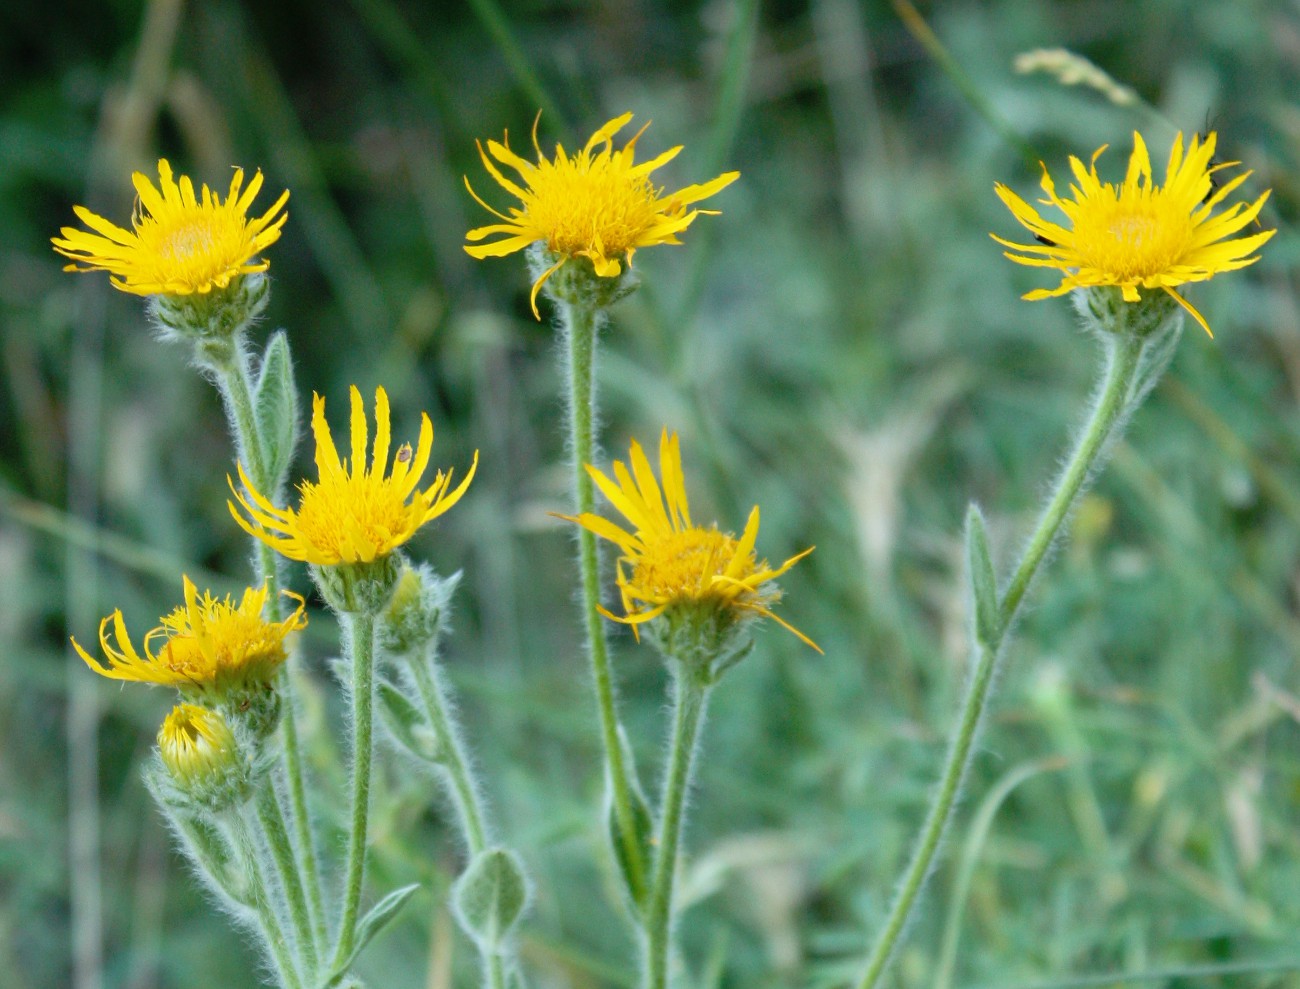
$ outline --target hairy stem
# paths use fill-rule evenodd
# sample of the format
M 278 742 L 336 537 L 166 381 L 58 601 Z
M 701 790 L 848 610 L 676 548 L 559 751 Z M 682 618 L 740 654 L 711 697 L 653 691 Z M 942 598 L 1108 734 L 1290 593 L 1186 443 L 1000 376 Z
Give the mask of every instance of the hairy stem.
M 1002 647 L 1030 585 L 1075 502 L 1100 463 L 1109 444 L 1123 424 L 1130 409 L 1129 395 L 1143 347 L 1143 340 L 1130 335 L 1119 335 L 1108 344 L 1108 359 L 1100 392 L 1092 413 L 1057 483 L 999 604 L 999 623 L 992 641 L 977 646 L 973 670 L 937 789 L 884 925 L 870 953 L 857 989 L 875 989 L 906 927 L 946 831 L 971 761 L 975 740 L 989 700 Z
M 680 836 L 685 815 L 686 797 L 691 783 L 697 734 L 706 706 L 708 688 L 696 679 L 693 671 L 681 670 L 674 677 L 674 721 L 670 743 L 670 762 L 665 779 L 653 881 L 646 917 L 645 989 L 666 989 L 673 925 L 673 895 Z
M 433 665 L 433 656 L 416 656 L 410 666 L 428 718 L 437 738 L 440 764 L 453 795 L 466 845 L 471 859 L 486 850 L 488 837 L 485 821 L 486 817 L 481 798 L 473 782 L 464 743 L 448 711 L 446 698 Z M 504 960 L 500 954 L 485 947 L 480 952 L 487 989 L 505 989 Z
M 595 535 L 583 527 L 578 527 L 579 552 L 584 620 L 609 781 L 619 837 L 634 902 L 643 903 L 647 870 L 636 834 L 631 786 L 620 740 L 619 724 L 604 629 L 599 612 L 599 559 Z M 557 303 L 567 354 L 569 377 L 568 405 L 571 455 L 573 459 L 577 514 L 594 510 L 594 485 L 584 466 L 593 462 L 594 378 L 595 339 L 601 312 L 596 307 Z
M 234 427 L 237 454 L 249 478 L 259 490 L 274 498 L 277 479 L 268 477 L 264 438 L 261 433 L 254 405 L 253 388 L 250 376 L 247 349 L 241 336 L 230 359 L 217 364 L 217 385 Z M 259 579 L 270 583 L 267 605 L 268 618 L 274 622 L 282 617 L 279 592 L 280 580 L 276 552 L 262 540 L 254 539 L 255 563 Z
M 285 698 L 283 706 L 284 760 L 292 824 L 300 873 L 306 890 L 314 937 L 324 944 L 325 928 L 319 866 L 308 811 L 300 742 L 296 722 L 296 693 L 290 671 L 287 667 L 281 679 Z M 274 497 L 277 479 L 267 476 L 265 445 L 256 416 L 247 350 L 241 338 L 230 361 L 217 366 L 217 385 L 234 426 L 237 453 L 253 483 L 269 497 Z M 281 584 L 277 556 L 270 546 L 258 539 L 253 539 L 257 577 L 267 585 L 267 620 L 274 622 L 283 618 L 280 590 Z
M 352 812 L 343 906 L 338 931 L 338 938 L 332 966 L 335 971 L 347 963 L 353 949 L 363 883 L 366 856 L 371 773 L 373 758 L 373 712 L 375 639 L 376 619 L 371 613 L 348 613 L 344 619 L 349 631 L 352 686 L 352 721 L 353 758 L 352 781 Z
M 269 783 L 258 788 L 256 803 L 256 812 L 276 866 L 280 881 L 285 893 L 289 915 L 309 978 L 314 977 L 318 966 L 318 946 L 305 895 L 303 878 L 300 874 L 279 801 Z
M 303 989 L 304 983 L 295 966 L 288 942 L 271 900 L 254 839 L 245 816 L 246 810 L 240 810 L 233 815 L 232 828 L 235 846 L 248 881 L 253 908 L 256 912 L 264 942 L 271 956 L 282 989 Z
M 1044 558 L 1055 540 L 1077 497 L 1098 466 L 1098 460 L 1112 440 L 1115 427 L 1121 424 L 1126 412 L 1128 393 L 1142 350 L 1142 341 L 1124 335 L 1115 341 L 1110 352 L 1101 393 L 1093 413 L 1056 487 L 1002 598 L 1000 609 L 1003 635 L 1013 622 L 1025 595 Z

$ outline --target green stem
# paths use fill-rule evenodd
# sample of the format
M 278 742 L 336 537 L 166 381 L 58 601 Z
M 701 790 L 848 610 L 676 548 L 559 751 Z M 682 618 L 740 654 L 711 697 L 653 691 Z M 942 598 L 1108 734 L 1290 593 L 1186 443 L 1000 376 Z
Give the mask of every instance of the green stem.
M 410 666 L 439 747 L 439 764 L 444 770 L 453 795 L 469 855 L 472 859 L 487 849 L 486 815 L 478 792 L 471 778 L 465 746 L 455 725 L 448 713 L 446 699 L 430 656 L 415 656 Z M 480 951 L 488 989 L 505 989 L 505 962 L 500 953 L 485 947 Z
M 464 745 L 446 710 L 446 702 L 440 685 L 421 658 L 415 658 L 410 666 L 427 715 L 437 737 L 440 765 L 445 769 L 453 794 L 470 856 L 474 857 L 487 848 L 487 840 L 482 804 L 470 777 Z
M 235 345 L 229 360 L 215 365 L 218 371 L 218 387 L 233 422 L 237 454 L 249 478 L 259 490 L 274 498 L 276 479 L 268 477 L 264 442 L 256 415 L 247 349 L 241 336 Z M 270 590 L 266 607 L 268 620 L 277 621 L 282 617 L 280 603 L 278 561 L 274 550 L 262 540 L 253 539 L 258 579 L 269 582 Z
M 604 628 L 599 611 L 599 559 L 595 535 L 581 526 L 578 533 L 584 619 L 612 799 L 633 901 L 643 903 L 647 869 L 637 837 L 632 795 L 622 748 Z M 595 339 L 600 313 L 597 308 L 562 302 L 557 304 L 566 344 L 569 375 L 568 411 L 578 514 L 594 511 L 594 485 L 584 466 L 593 462 L 594 374 Z
M 290 917 L 309 977 L 314 977 L 318 966 L 318 948 L 303 886 L 303 878 L 300 874 L 279 801 L 273 788 L 268 784 L 258 788 L 256 799 L 256 811 L 277 869 L 281 885 L 284 889 Z
M 263 939 L 269 950 L 283 989 L 303 989 L 303 982 L 297 971 L 282 927 L 273 907 L 250 828 L 244 817 L 245 809 L 233 815 L 232 828 L 235 843 L 249 883 L 252 901 L 262 929 Z
M 361 612 L 344 615 L 344 619 L 349 628 L 352 684 L 352 733 L 353 737 L 352 814 L 343 906 L 332 967 L 336 972 L 347 963 L 353 949 L 364 875 L 367 841 L 370 783 L 373 755 L 373 714 L 375 637 L 376 621 L 374 615 Z
M 971 761 L 975 740 L 989 699 L 1003 645 L 1027 591 L 1075 501 L 1096 469 L 1107 447 L 1123 423 L 1129 410 L 1129 393 L 1143 348 L 1142 339 L 1127 334 L 1114 337 L 1108 344 L 1108 358 L 1101 391 L 1089 420 L 1077 443 L 1002 598 L 999 610 L 999 626 L 991 642 L 977 646 L 975 665 L 937 790 L 885 923 L 869 955 L 858 989 L 872 989 L 877 985 L 908 922 L 949 823 Z
M 313 935 L 319 944 L 324 945 L 327 940 L 319 867 L 307 804 L 300 746 L 295 714 L 295 694 L 290 685 L 292 680 L 290 672 L 287 668 L 283 676 L 285 684 L 285 700 L 281 722 L 285 739 L 284 762 L 290 805 L 290 815 L 296 840 L 295 850 L 307 896 L 308 909 Z
M 307 805 L 300 743 L 296 722 L 296 695 L 291 674 L 287 668 L 281 679 L 285 696 L 282 716 L 285 772 L 288 783 L 290 809 L 300 870 L 306 888 L 314 938 L 324 944 L 325 928 L 319 868 Z M 267 476 L 264 439 L 261 434 L 255 409 L 246 348 L 241 338 L 236 346 L 231 360 L 218 365 L 218 387 L 235 426 L 236 449 L 250 479 L 262 491 L 273 497 L 278 480 Z M 273 622 L 283 619 L 278 559 L 273 549 L 261 540 L 253 539 L 258 578 L 268 586 L 267 619 Z
M 686 797 L 691 781 L 697 735 L 707 701 L 707 688 L 688 671 L 683 670 L 676 673 L 674 680 L 674 722 L 670 744 L 670 761 L 665 780 L 654 874 L 646 922 L 646 989 L 666 989 L 672 932 L 673 911 L 672 904 L 679 840 L 683 822 Z
M 225 834 L 212 826 L 212 822 L 205 820 L 200 824 L 192 817 L 184 813 L 175 813 L 165 804 L 159 801 L 162 812 L 177 831 L 183 848 L 190 857 L 200 876 L 211 883 L 215 891 L 228 900 L 231 907 L 250 906 L 247 893 L 231 883 L 229 863 L 229 847 Z M 220 850 L 214 853 L 214 843 L 222 843 Z
M 1000 607 L 1003 635 L 1012 622 L 1039 567 L 1054 541 L 1076 498 L 1097 466 L 1096 461 L 1112 438 L 1112 433 L 1126 411 L 1128 392 L 1137 368 L 1143 340 L 1124 334 L 1111 345 L 1102 391 L 1092 416 L 1022 557 L 1004 594 Z

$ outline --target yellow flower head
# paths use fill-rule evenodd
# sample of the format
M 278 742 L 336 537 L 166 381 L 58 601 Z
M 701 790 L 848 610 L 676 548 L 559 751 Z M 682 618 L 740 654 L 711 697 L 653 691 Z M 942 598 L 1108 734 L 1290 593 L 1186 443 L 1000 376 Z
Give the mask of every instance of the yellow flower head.
M 177 704 L 162 723 L 159 733 L 159 754 L 175 780 L 182 781 L 204 781 L 239 763 L 239 750 L 233 733 L 221 714 L 195 704 Z
M 190 178 L 182 175 L 177 183 L 167 160 L 158 161 L 159 188 L 143 173 L 132 174 L 138 197 L 129 232 L 82 206 L 73 207 L 78 218 L 95 233 L 66 226 L 52 242 L 56 251 L 76 262 L 65 267 L 67 271 L 109 271 L 114 287 L 133 294 L 182 296 L 226 288 L 235 276 L 267 270 L 269 263 L 254 256 L 278 239 L 288 214 L 281 212 L 290 194 L 286 190 L 263 216 L 250 220 L 246 214 L 264 181 L 260 170 L 243 190 L 244 170 L 236 168 L 224 202 L 204 184 L 197 198 Z
M 1176 290 L 1176 286 L 1208 279 L 1221 272 L 1242 268 L 1259 259 L 1251 254 L 1274 235 L 1273 229 L 1226 240 L 1255 220 L 1269 194 L 1268 190 L 1250 204 L 1240 201 L 1220 210 L 1222 204 L 1252 173 L 1245 172 L 1220 185 L 1214 174 L 1239 162 L 1215 163 L 1216 135 L 1194 136 L 1185 151 L 1181 132 L 1172 145 L 1163 186 L 1154 185 L 1150 159 L 1143 138 L 1135 132 L 1133 150 L 1123 184 L 1102 183 L 1095 166 L 1106 145 L 1096 151 L 1087 170 L 1076 156 L 1069 158 L 1075 181 L 1070 187 L 1073 199 L 1060 199 L 1044 164 L 1041 186 L 1048 197 L 1039 202 L 1056 207 L 1066 216 L 1066 225 L 1051 222 L 1003 184 L 996 184 L 995 191 L 1021 224 L 1034 235 L 1038 243 L 1018 244 L 991 234 L 998 242 L 1025 254 L 1006 252 L 1006 256 L 1019 264 L 1060 269 L 1064 277 L 1057 288 L 1032 290 L 1023 297 L 1030 301 L 1060 295 L 1079 287 L 1110 286 L 1120 288 L 1125 302 L 1139 302 L 1139 288 L 1165 290 L 1210 334 L 1205 318 Z
M 601 609 L 607 617 L 634 626 L 650 621 L 677 604 L 709 603 L 740 618 L 748 614 L 770 618 L 820 652 L 819 646 L 771 611 L 781 592 L 769 584 L 813 550 L 809 548 L 774 568 L 756 556 L 755 544 L 759 526 L 759 507 L 753 507 L 742 536 L 692 524 L 684 482 L 678 436 L 663 430 L 660 445 L 661 487 L 640 444 L 633 440 L 630 450 L 631 471 L 621 461 L 614 461 L 614 481 L 589 464 L 586 471 L 614 507 L 629 521 L 631 532 L 598 515 L 561 516 L 616 544 L 624 552 L 618 563 L 617 582 L 620 589 L 625 616 L 621 618 Z
M 325 399 L 314 394 L 312 428 L 316 443 L 317 482 L 303 481 L 299 486 L 299 508 L 278 509 L 251 484 L 240 463 L 238 472 L 248 496 L 230 486 L 248 518 L 229 502 L 231 513 L 243 529 L 287 557 L 321 566 L 374 562 L 408 541 L 420 527 L 447 511 L 459 501 L 475 475 L 478 452 L 466 477 L 455 490 L 449 490 L 453 471 L 438 471 L 428 488 L 418 489 L 429 462 L 434 432 L 428 416 L 422 414 L 419 440 L 414 452 L 408 443 L 398 448 L 390 471 L 388 465 L 391 440 L 389 398 L 381 386 L 375 396 L 376 433 L 369 470 L 366 466 L 368 423 L 359 390 L 351 387 L 351 459 L 341 462 L 325 418 Z
M 540 241 L 561 259 L 537 279 L 532 288 L 532 308 L 538 316 L 536 297 L 543 283 L 566 262 L 577 257 L 589 258 L 597 275 L 606 279 L 620 275 L 637 248 L 681 242 L 676 238 L 700 213 L 715 215 L 717 211 L 686 208 L 719 192 L 740 175 L 729 171 L 708 182 L 689 186 L 667 195 L 653 184 L 649 174 L 673 159 L 682 149 L 680 145 L 640 164 L 634 162 L 635 146 L 645 127 L 616 152 L 613 136 L 633 118 L 630 112 L 611 120 L 595 132 L 581 151 L 571 156 L 558 144 L 553 161 L 544 156 L 537 141 L 535 121 L 532 140 L 539 160 L 535 164 L 518 156 L 508 147 L 508 134 L 503 142 L 490 141 L 479 149 L 484 166 L 498 184 L 522 202 L 506 216 L 489 206 L 464 179 L 475 200 L 503 221 L 468 231 L 466 250 L 474 258 L 501 257 Z M 517 171 L 524 182 L 522 186 L 504 176 L 492 159 Z M 480 245 L 475 243 L 495 234 L 500 238 Z
M 72 645 L 93 671 L 112 679 L 158 684 L 218 696 L 238 687 L 269 684 L 287 656 L 285 638 L 290 632 L 306 627 L 302 597 L 284 592 L 298 602 L 297 610 L 281 622 L 266 622 L 262 616 L 268 588 L 246 589 L 238 605 L 228 596 L 219 601 L 209 591 L 200 595 L 187 576 L 183 578 L 184 604 L 161 619 L 161 624 L 144 635 L 142 653 L 131 643 L 120 609 L 102 620 L 98 639 L 108 665 L 95 661 L 73 638 Z
M 192 704 L 179 704 L 168 714 L 157 736 L 159 756 L 177 786 L 190 797 L 213 809 L 221 809 L 237 803 L 247 795 L 251 769 L 241 754 L 234 734 L 220 712 Z

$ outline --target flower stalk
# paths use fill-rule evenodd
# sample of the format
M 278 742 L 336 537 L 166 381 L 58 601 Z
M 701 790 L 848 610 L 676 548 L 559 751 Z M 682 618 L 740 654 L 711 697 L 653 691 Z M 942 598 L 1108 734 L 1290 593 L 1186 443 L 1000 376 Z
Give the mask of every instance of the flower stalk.
M 245 819 L 246 809 L 232 814 L 231 827 L 235 847 L 249 890 L 250 900 L 260 925 L 262 938 L 270 955 L 282 989 L 307 989 L 298 970 L 287 939 L 271 898 L 269 888 L 249 822 Z
M 633 440 L 627 462 L 613 463 L 614 480 L 588 462 L 585 474 L 627 520 L 628 530 L 590 511 L 560 517 L 579 526 L 580 531 L 609 540 L 621 549 L 616 576 L 626 614 L 621 617 L 599 608 L 604 617 L 626 623 L 660 652 L 673 676 L 673 727 L 669 741 L 651 888 L 647 900 L 636 902 L 644 927 L 643 989 L 667 989 L 674 923 L 673 894 L 679 846 L 700 727 L 711 688 L 753 649 L 750 627 L 759 618 L 772 619 L 816 650 L 814 642 L 772 611 L 781 594 L 773 582 L 811 552 L 811 547 L 774 568 L 756 554 L 760 509 L 753 507 L 742 536 L 692 523 L 678 437 L 665 429 L 660 436 L 658 479 L 641 445 Z
M 673 728 L 669 744 L 670 760 L 664 783 L 653 881 L 646 913 L 645 989 L 667 989 L 673 927 L 673 898 L 679 846 L 685 816 L 686 798 L 692 781 L 697 738 L 707 705 L 710 682 L 707 677 L 708 666 L 676 665 L 673 681 Z
M 1007 586 L 1000 597 L 993 625 L 975 636 L 973 666 L 939 783 L 886 919 L 869 956 L 857 989 L 873 989 L 878 985 L 916 905 L 952 817 L 972 760 L 975 742 L 991 696 L 1004 645 L 1027 592 L 1080 494 L 1103 464 L 1108 449 L 1121 432 L 1129 416 L 1154 382 L 1139 379 L 1148 348 L 1159 357 L 1163 334 L 1107 333 L 1099 333 L 1106 351 L 1106 364 L 1096 402 Z M 1174 316 L 1175 324 L 1164 332 L 1176 334 L 1181 320 Z
M 269 784 L 259 787 L 255 799 L 257 818 L 271 853 L 285 896 L 289 915 L 307 974 L 313 978 L 318 968 L 318 941 L 308 904 L 305 879 L 299 868 L 280 804 L 274 789 Z
M 469 855 L 473 857 L 487 848 L 485 815 L 479 795 L 471 776 L 465 747 L 447 709 L 447 703 L 441 684 L 424 662 L 411 663 L 411 670 L 427 716 L 436 738 L 440 763 L 445 769 Z
M 607 643 L 600 614 L 599 555 L 594 533 L 581 527 L 578 536 L 583 615 L 608 779 L 620 851 L 633 903 L 642 904 L 646 891 L 647 866 L 637 834 L 632 787 L 620 737 L 621 729 L 616 707 Z M 594 378 L 596 336 L 604 315 L 602 309 L 579 302 L 556 300 L 569 378 L 568 401 L 569 446 L 574 468 L 575 500 L 578 514 L 592 513 L 595 505 L 593 482 L 584 465 L 594 462 L 593 434 L 595 413 Z
M 295 856 L 305 889 L 314 939 L 323 943 L 326 934 L 319 865 L 307 802 L 300 741 L 296 721 L 296 692 L 292 674 L 287 664 L 281 682 L 285 695 L 281 719 L 284 741 L 284 766 L 295 845 Z M 279 487 L 282 480 L 270 476 L 267 459 L 267 438 L 263 434 L 255 408 L 246 347 L 241 333 L 236 338 L 232 359 L 214 366 L 218 388 L 228 412 L 240 461 L 247 464 L 250 477 L 260 489 L 270 491 Z M 279 621 L 281 576 L 278 556 L 266 542 L 253 538 L 256 574 L 268 586 L 267 620 Z
M 379 713 L 391 740 L 411 755 L 431 766 L 452 801 L 467 854 L 467 864 L 453 889 L 453 911 L 462 928 L 479 950 L 485 989 L 505 989 L 508 971 L 515 972 L 516 989 L 523 989 L 517 975 L 511 932 L 526 908 L 529 885 L 520 860 L 511 850 L 494 845 L 487 808 L 474 774 L 472 761 L 438 662 L 439 644 L 447 629 L 450 600 L 461 575 L 440 579 L 428 565 L 405 565 L 379 625 L 378 644 L 401 683 L 381 682 L 378 693 Z
M 373 762 L 373 714 L 376 617 L 372 611 L 340 614 L 341 622 L 347 626 L 351 681 L 351 721 L 353 748 L 352 785 L 352 808 L 342 906 L 332 968 L 337 971 L 348 962 L 353 952 L 364 876 L 367 845 L 371 774 Z
M 486 817 L 481 798 L 473 780 L 464 742 L 448 710 L 446 696 L 438 679 L 433 655 L 415 658 L 410 666 L 426 715 L 435 735 L 440 766 L 450 788 L 470 859 L 474 860 L 488 849 L 488 831 L 485 823 Z M 505 989 L 505 965 L 501 952 L 480 946 L 486 989 Z

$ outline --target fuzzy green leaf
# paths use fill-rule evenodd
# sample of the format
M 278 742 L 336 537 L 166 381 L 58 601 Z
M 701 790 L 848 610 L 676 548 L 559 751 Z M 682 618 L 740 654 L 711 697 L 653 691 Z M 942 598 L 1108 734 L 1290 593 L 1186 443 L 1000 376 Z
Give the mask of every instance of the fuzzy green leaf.
M 995 643 L 1000 632 L 1000 618 L 995 571 L 991 559 L 983 518 L 978 507 L 973 502 L 968 509 L 966 524 L 966 549 L 968 578 L 970 582 L 974 607 L 975 631 L 978 641 L 986 647 Z
M 499 951 L 526 907 L 529 894 L 527 880 L 518 857 L 513 851 L 498 847 L 483 851 L 473 859 L 463 875 L 458 879 L 453 890 L 453 906 L 458 920 L 465 931 L 482 949 L 494 952 Z
M 354 946 L 349 956 L 336 967 L 326 983 L 327 988 L 338 985 L 341 978 L 346 975 L 361 952 L 368 944 L 396 915 L 409 899 L 419 888 L 419 884 L 411 884 L 387 894 L 366 913 L 357 924 Z
M 639 784 L 632 750 L 620 725 L 619 734 L 624 756 L 624 764 L 629 775 L 631 804 L 634 832 L 632 838 L 639 850 L 643 872 L 638 878 L 631 867 L 619 823 L 617 811 L 611 794 L 607 798 L 606 819 L 607 832 L 618 870 L 633 911 L 640 916 L 649 894 L 648 871 L 653 858 L 654 821 L 648 802 Z
M 412 755 L 426 762 L 439 762 L 440 753 L 437 737 L 424 714 L 390 681 L 380 681 L 377 689 L 380 717 L 391 738 Z
M 267 471 L 266 487 L 272 491 L 276 490 L 284 483 L 296 440 L 298 424 L 298 397 L 293 379 L 291 355 L 285 331 L 279 330 L 271 336 L 263 355 L 254 394 L 254 403 Z

